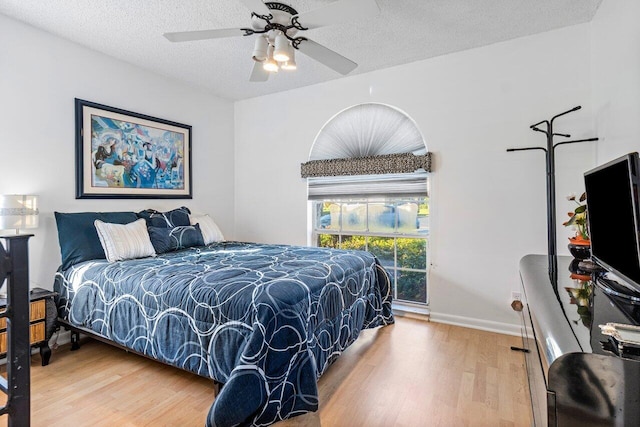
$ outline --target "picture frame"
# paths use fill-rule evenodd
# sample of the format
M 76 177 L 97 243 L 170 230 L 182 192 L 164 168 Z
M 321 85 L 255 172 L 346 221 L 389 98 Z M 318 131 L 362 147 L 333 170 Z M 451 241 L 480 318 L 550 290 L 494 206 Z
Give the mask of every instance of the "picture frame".
M 192 166 L 191 161 L 192 127 L 187 125 L 75 98 L 76 140 L 76 199 L 192 199 Z

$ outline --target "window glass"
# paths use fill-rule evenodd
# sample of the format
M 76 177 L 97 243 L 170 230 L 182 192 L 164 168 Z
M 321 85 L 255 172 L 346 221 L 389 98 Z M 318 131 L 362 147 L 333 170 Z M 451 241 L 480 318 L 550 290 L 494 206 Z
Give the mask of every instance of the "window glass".
M 372 236 L 368 238 L 368 250 L 377 257 L 381 264 L 385 267 L 394 268 L 395 266 L 395 238 Z
M 331 220 L 330 207 L 333 203 L 314 203 L 314 213 L 315 211 L 314 220 L 314 226 L 319 229 L 330 228 L 331 224 Z M 339 220 L 340 219 L 336 220 L 336 224 L 339 224 Z
M 427 289 L 429 217 L 429 202 L 427 197 L 421 198 L 363 200 L 327 200 L 314 202 L 314 240 L 318 246 L 345 249 L 366 250 L 375 255 L 391 276 L 395 300 L 423 304 L 427 303 Z
M 415 232 L 419 228 L 418 213 L 418 202 L 408 202 L 406 203 L 401 203 L 397 204 L 396 208 L 398 219 L 398 225 L 399 231 L 404 232 Z
M 402 268 L 421 269 L 426 269 L 427 264 L 426 260 L 427 256 L 427 242 L 425 239 L 407 238 L 397 238 L 398 258 L 398 266 Z
M 366 237 L 358 235 L 354 236 L 348 235 L 341 235 L 341 249 L 350 250 L 366 250 Z
M 396 280 L 397 294 L 396 299 L 401 300 L 423 303 L 426 302 L 426 272 L 421 272 L 398 270 Z
M 341 227 L 343 231 L 365 231 L 367 228 L 367 203 L 343 203 L 341 211 Z
M 340 248 L 340 236 L 331 234 L 318 234 L 317 243 L 316 241 L 317 246 L 338 249 Z
M 429 208 L 428 199 L 424 199 L 418 206 L 418 221 L 419 231 L 425 233 L 423 232 L 428 232 L 428 226 Z
M 396 227 L 397 220 L 396 219 L 395 207 L 393 204 L 376 202 L 374 203 L 368 203 L 368 228 L 370 232 L 374 232 L 378 231 L 383 232 L 394 232 Z

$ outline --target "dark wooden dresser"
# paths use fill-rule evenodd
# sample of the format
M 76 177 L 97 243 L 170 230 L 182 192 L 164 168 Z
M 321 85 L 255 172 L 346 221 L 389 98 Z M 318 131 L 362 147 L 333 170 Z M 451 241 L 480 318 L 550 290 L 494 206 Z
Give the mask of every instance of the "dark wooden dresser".
M 610 322 L 632 325 L 640 325 L 640 300 L 635 301 L 608 290 L 604 283 L 571 279 L 569 267 L 574 258 L 566 256 L 558 256 L 558 283 L 556 288 L 552 285 L 548 272 L 548 257 L 544 255 L 526 255 L 520 262 L 520 272 L 525 302 L 522 314 L 522 331 L 524 348 L 530 351 L 525 355 L 535 426 L 640 426 L 640 353 L 621 351 L 612 338 L 602 334 L 599 326 Z

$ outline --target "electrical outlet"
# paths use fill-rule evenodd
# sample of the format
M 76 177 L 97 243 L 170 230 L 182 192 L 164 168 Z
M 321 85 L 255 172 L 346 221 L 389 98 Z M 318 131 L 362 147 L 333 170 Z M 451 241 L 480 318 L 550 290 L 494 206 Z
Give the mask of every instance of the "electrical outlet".
M 521 292 L 517 291 L 512 291 L 511 294 L 511 300 L 514 301 L 521 301 L 522 299 L 522 297 Z

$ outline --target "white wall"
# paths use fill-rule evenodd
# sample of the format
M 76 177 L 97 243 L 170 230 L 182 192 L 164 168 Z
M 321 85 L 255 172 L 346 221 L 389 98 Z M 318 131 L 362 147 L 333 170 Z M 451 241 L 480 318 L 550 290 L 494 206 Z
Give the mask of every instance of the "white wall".
M 601 5 L 592 23 L 592 47 L 593 110 L 596 129 L 602 139 L 598 142 L 597 159 L 600 164 L 632 151 L 640 151 L 640 27 L 637 21 L 640 16 L 640 3 L 636 0 L 605 0 Z
M 306 183 L 300 176 L 300 163 L 307 161 L 314 138 L 325 122 L 342 109 L 363 102 L 383 102 L 403 110 L 415 120 L 435 158 L 435 171 L 432 175 L 430 304 L 432 319 L 515 333 L 519 320 L 509 306 L 511 291 L 519 288 L 518 261 L 526 253 L 546 253 L 545 169 L 543 152 L 506 153 L 506 147 L 545 146 L 544 135 L 530 130 L 528 126 L 578 105 L 584 109 L 556 121 L 556 132 L 569 133 L 576 139 L 593 136 L 590 108 L 590 27 L 586 24 L 365 74 L 269 96 L 237 102 L 235 108 L 236 235 L 238 239 L 306 245 L 307 231 Z M 565 220 L 565 212 L 572 208 L 562 196 L 583 190 L 582 173 L 594 165 L 594 143 L 579 146 L 560 147 L 557 152 L 558 224 Z M 559 251 L 568 254 L 564 243 L 570 232 L 559 227 Z
M 384 102 L 399 108 L 415 119 L 436 159 L 432 178 L 432 219 L 430 298 L 433 319 L 513 332 L 519 321 L 508 305 L 511 290 L 518 289 L 518 259 L 526 253 L 546 253 L 545 188 L 543 152 L 506 153 L 506 147 L 544 146 L 544 135 L 528 130 L 529 125 L 580 104 L 584 109 L 556 121 L 556 131 L 570 133 L 575 138 L 601 136 L 597 147 L 598 163 L 637 148 L 635 141 L 640 132 L 639 31 L 632 21 L 640 5 L 632 0 L 604 0 L 594 22 L 309 87 L 232 104 L 191 87 L 145 71 L 32 28 L 0 15 L 0 114 L 4 130 L 0 145 L 2 157 L 0 192 L 40 194 L 42 224 L 31 241 L 31 285 L 49 288 L 60 257 L 52 211 L 167 209 L 183 204 L 213 214 L 229 239 L 306 245 L 307 231 L 306 183 L 299 176 L 299 165 L 306 160 L 317 132 L 337 111 L 362 102 Z M 193 125 L 194 200 L 75 200 L 75 176 L 73 159 L 75 147 L 73 101 L 75 97 Z M 582 173 L 595 164 L 596 144 L 560 147 L 556 155 L 558 224 L 570 208 L 562 196 L 583 190 Z M 563 243 L 570 232 L 559 226 L 559 252 L 567 253 Z
M 36 235 L 30 240 L 30 258 L 31 286 L 52 287 L 54 274 L 61 261 L 53 212 L 140 210 L 145 208 L 170 209 L 183 205 L 189 206 L 192 210 L 211 213 L 227 236 L 233 237 L 234 214 L 233 209 L 233 103 L 215 97 L 197 88 L 164 78 L 46 33 L 0 15 L 0 120 L 2 131 L 0 142 L 0 194 L 38 194 L 40 198 L 40 227 L 32 232 Z M 74 101 L 75 97 L 193 126 L 193 199 L 173 200 L 75 200 L 75 168 Z

